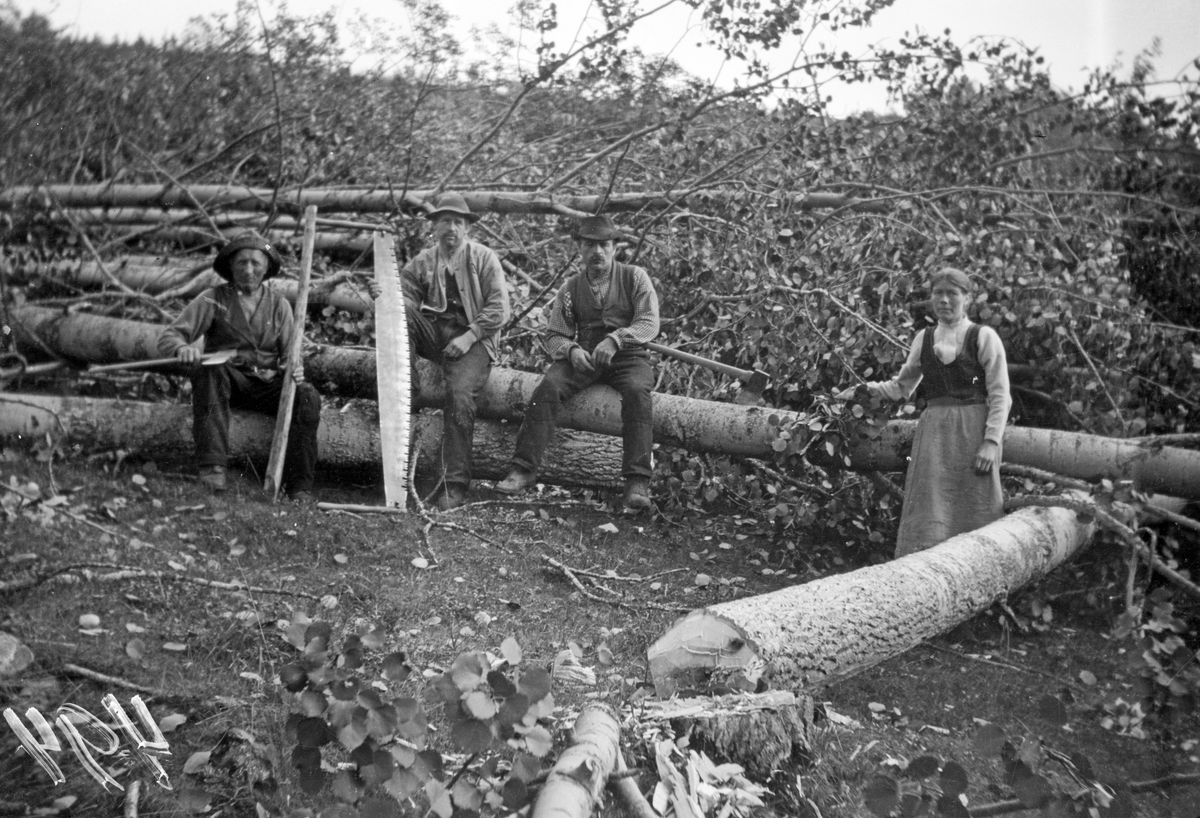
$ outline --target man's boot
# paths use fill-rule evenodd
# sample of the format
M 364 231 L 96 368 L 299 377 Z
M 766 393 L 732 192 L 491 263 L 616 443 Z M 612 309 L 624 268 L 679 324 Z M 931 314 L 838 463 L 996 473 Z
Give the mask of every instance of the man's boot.
M 636 510 L 650 509 L 652 504 L 650 496 L 649 479 L 642 477 L 630 477 L 625 480 L 624 505 L 628 508 Z
M 467 494 L 467 488 L 461 485 L 451 483 L 443 485 L 443 489 L 437 500 L 437 508 L 441 511 L 448 511 L 462 505 L 466 502 Z
M 511 495 L 517 494 L 536 483 L 536 474 L 515 465 L 506 477 L 494 487 L 498 492 Z
M 199 468 L 199 482 L 207 487 L 214 492 L 224 492 L 226 489 L 226 475 L 224 467 L 215 465 L 211 466 L 203 466 Z

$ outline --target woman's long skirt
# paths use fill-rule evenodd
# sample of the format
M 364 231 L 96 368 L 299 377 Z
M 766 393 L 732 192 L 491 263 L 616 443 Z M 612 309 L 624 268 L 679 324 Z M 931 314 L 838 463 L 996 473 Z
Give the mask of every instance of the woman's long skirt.
M 999 473 L 1000 455 L 989 474 L 978 474 L 972 463 L 983 438 L 987 416 L 987 405 L 983 404 L 944 406 L 929 406 L 924 410 L 915 434 L 906 478 L 905 493 L 896 550 L 897 558 L 932 547 L 958 534 L 974 530 L 998 519 L 1003 513 L 1003 496 Z

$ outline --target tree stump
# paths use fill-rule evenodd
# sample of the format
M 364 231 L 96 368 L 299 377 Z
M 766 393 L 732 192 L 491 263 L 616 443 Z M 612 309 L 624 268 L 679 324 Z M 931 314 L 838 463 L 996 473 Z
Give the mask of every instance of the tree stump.
M 643 721 L 669 726 L 677 737 L 687 737 L 691 747 L 702 750 L 715 759 L 742 765 L 749 778 L 768 782 L 773 771 L 791 762 L 806 759 L 811 755 L 811 732 L 813 721 L 813 701 L 810 696 L 786 691 L 769 691 L 756 694 L 738 693 L 712 697 L 693 697 L 648 703 L 640 716 Z

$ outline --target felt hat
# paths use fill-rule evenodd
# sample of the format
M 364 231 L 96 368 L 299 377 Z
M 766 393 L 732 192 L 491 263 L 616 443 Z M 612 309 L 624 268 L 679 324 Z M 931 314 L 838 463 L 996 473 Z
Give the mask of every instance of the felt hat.
M 456 192 L 447 192 L 440 195 L 434 202 L 434 209 L 426 214 L 427 219 L 433 220 L 443 213 L 452 213 L 460 216 L 472 223 L 477 221 L 482 217 L 471 212 L 462 195 Z
M 961 270 L 951 267 L 944 267 L 931 274 L 928 280 L 928 284 L 931 289 L 939 283 L 947 282 L 969 295 L 974 291 L 974 286 L 968 275 Z
M 252 249 L 262 251 L 268 258 L 268 268 L 263 280 L 272 278 L 279 273 L 282 265 L 282 260 L 279 254 L 272 245 L 256 233 L 252 231 L 247 231 L 231 239 L 218 253 L 213 263 L 213 268 L 215 272 L 227 281 L 232 281 L 232 261 L 237 252 L 244 249 Z
M 623 236 L 619 229 L 615 225 L 610 216 L 590 216 L 580 220 L 572 235 L 574 239 L 586 239 L 594 241 L 620 240 Z

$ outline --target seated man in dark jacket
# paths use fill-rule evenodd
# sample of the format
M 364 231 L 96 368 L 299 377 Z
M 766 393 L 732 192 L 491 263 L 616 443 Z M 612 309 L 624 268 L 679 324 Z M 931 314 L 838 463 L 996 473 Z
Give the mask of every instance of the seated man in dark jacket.
M 649 509 L 653 438 L 651 390 L 655 379 L 645 344 L 658 336 L 660 321 L 657 295 L 648 273 L 643 268 L 615 262 L 615 243 L 621 234 L 608 216 L 584 218 L 573 235 L 585 268 L 563 283 L 549 312 L 543 342 L 552 362 L 535 391 L 518 435 L 509 475 L 496 488 L 503 493 L 516 494 L 535 482 L 545 448 L 553 434 L 561 403 L 593 383 L 607 383 L 622 395 L 624 503 L 632 509 Z
M 275 415 L 284 383 L 281 375 L 294 332 L 293 307 L 283 296 L 263 283 L 280 272 L 281 260 L 274 248 L 257 234 L 250 232 L 235 237 L 218 253 L 212 267 L 228 283 L 206 290 L 193 300 L 159 338 L 159 352 L 192 366 L 193 436 L 201 481 L 215 491 L 225 491 L 231 409 L 247 409 Z M 310 503 L 317 453 L 317 434 L 320 416 L 320 398 L 316 390 L 304 381 L 303 365 L 298 361 L 293 376 L 297 385 L 282 479 L 292 500 Z M 198 365 L 202 354 L 232 349 L 238 352 L 231 361 L 218 365 Z

